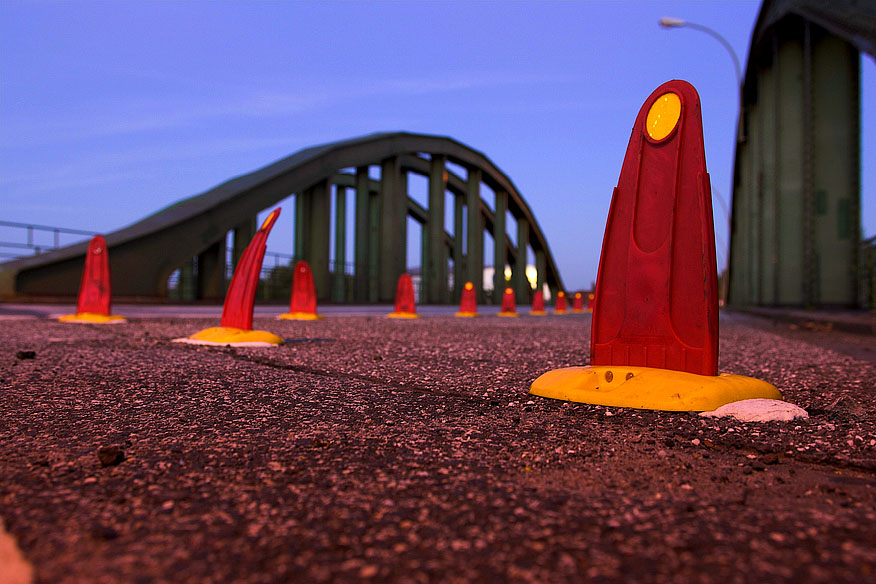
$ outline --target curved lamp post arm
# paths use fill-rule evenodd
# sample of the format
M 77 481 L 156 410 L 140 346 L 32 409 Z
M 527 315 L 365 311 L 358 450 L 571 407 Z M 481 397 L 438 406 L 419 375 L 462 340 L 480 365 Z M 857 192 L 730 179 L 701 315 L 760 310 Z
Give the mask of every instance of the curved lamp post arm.
M 701 31 L 711 36 L 723 45 L 729 54 L 733 62 L 738 86 L 742 86 L 742 74 L 739 60 L 732 46 L 724 37 L 714 30 L 708 27 L 676 18 L 668 17 L 662 17 L 659 22 L 660 26 L 667 28 L 679 28 L 686 27 Z
M 737 141 L 742 134 L 742 116 L 743 100 L 742 73 L 739 60 L 734 50 L 728 41 L 716 31 L 708 27 L 698 24 L 689 22 L 682 19 L 670 17 L 662 17 L 659 22 L 660 26 L 666 28 L 677 28 L 688 27 L 705 33 L 717 40 L 727 51 L 732 59 L 736 76 L 740 112 L 737 124 Z M 721 296 L 726 301 L 728 293 L 728 284 L 727 273 L 729 269 L 730 257 L 730 251 L 729 242 L 732 229 L 730 212 L 724 199 L 713 186 L 711 195 L 716 196 L 727 220 L 727 226 L 728 242 L 726 246 L 726 259 L 725 272 L 722 282 Z

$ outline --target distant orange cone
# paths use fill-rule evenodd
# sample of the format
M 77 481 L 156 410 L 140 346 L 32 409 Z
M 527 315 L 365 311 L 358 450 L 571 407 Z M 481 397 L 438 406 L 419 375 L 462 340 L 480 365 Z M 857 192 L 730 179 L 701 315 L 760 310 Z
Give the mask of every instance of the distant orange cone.
M 502 317 L 517 317 L 518 315 L 516 311 L 515 298 L 514 292 L 512 288 L 509 287 L 505 289 L 501 305 L 501 309 L 497 316 Z
M 565 293 L 562 291 L 558 291 L 557 296 L 555 303 L 555 308 L 553 312 L 555 314 L 567 314 L 567 305 Z
M 298 261 L 294 268 L 293 281 L 290 303 L 290 311 L 280 315 L 276 318 L 286 320 L 315 320 L 324 318 L 317 314 L 317 298 L 315 285 L 310 266 L 306 261 Z
M 414 319 L 420 318 L 416 311 L 413 283 L 410 275 L 403 272 L 398 281 L 396 295 L 394 312 L 387 315 L 390 318 Z
M 542 290 L 535 290 L 533 297 L 532 307 L 528 315 L 535 316 L 544 316 L 548 314 L 545 310 L 544 295 Z
M 270 213 L 240 258 L 226 295 L 220 326 L 206 329 L 186 338 L 174 339 L 174 341 L 193 344 L 243 346 L 275 346 L 283 344 L 283 338 L 265 331 L 252 331 L 252 324 L 255 296 L 266 247 L 266 240 L 282 208 L 278 208 Z
M 583 296 L 581 292 L 576 292 L 573 298 L 573 302 L 572 313 L 584 313 Z
M 473 283 L 467 281 L 462 290 L 459 312 L 454 313 L 456 317 L 476 317 L 480 316 L 477 312 L 477 306 L 476 295 Z
M 111 302 L 111 281 L 107 246 L 105 239 L 102 235 L 95 235 L 90 242 L 86 254 L 86 259 L 79 292 L 76 314 L 61 316 L 58 320 L 62 322 L 99 324 L 118 324 L 126 322 L 125 318 L 110 314 Z

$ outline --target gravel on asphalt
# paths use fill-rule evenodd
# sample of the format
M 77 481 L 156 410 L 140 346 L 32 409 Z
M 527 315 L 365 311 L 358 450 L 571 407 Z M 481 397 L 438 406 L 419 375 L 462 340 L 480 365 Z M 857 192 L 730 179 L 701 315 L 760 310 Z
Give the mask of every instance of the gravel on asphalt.
M 0 350 L 0 515 L 34 569 L 37 583 L 244 582 L 581 582 L 862 582 L 876 578 L 876 364 L 771 330 L 736 314 L 721 318 L 720 369 L 773 382 L 789 401 L 809 411 L 808 421 L 747 423 L 732 419 L 567 403 L 528 395 L 529 384 L 545 370 L 588 363 L 590 318 L 577 316 L 515 319 L 434 317 L 398 322 L 379 317 L 331 317 L 315 323 L 256 319 L 255 326 L 283 336 L 289 342 L 277 349 L 215 348 L 169 342 L 216 323 L 206 319 L 141 319 L 114 328 L 22 319 L 3 322 Z

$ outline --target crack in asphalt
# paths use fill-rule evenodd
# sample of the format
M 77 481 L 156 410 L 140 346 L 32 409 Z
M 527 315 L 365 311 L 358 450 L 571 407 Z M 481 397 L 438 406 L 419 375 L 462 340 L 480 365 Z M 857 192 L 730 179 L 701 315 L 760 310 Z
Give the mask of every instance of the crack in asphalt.
M 876 481 L 876 468 L 862 464 L 850 461 L 846 462 L 835 460 L 815 459 L 803 454 L 790 454 L 781 450 L 772 450 L 769 452 L 763 452 L 755 447 L 749 446 L 736 446 L 725 444 L 715 443 L 710 449 L 723 451 L 729 453 L 733 452 L 743 454 L 756 454 L 760 456 L 771 453 L 781 455 L 784 460 L 792 461 L 801 464 L 806 464 L 825 469 L 844 470 L 850 470 L 871 476 L 873 481 Z
M 266 366 L 275 369 L 291 371 L 308 374 L 340 380 L 352 380 L 361 381 L 373 385 L 377 385 L 410 392 L 432 395 L 448 396 L 472 403 L 476 398 L 470 395 L 459 392 L 449 391 L 443 391 L 421 386 L 401 384 L 384 379 L 350 373 L 318 369 L 310 367 L 275 362 L 268 359 L 253 357 L 233 352 L 229 354 L 233 359 L 253 364 Z
M 266 358 L 246 355 L 225 347 L 205 347 L 209 350 L 225 354 L 237 361 L 269 367 L 273 369 L 290 371 L 338 380 L 352 380 L 408 392 L 438 396 L 445 396 L 466 402 L 473 406 L 482 401 L 480 397 L 459 392 L 442 390 L 416 385 L 403 384 L 371 376 L 276 362 Z M 863 474 L 876 480 L 876 467 L 850 461 L 846 462 L 837 460 L 817 460 L 805 455 L 773 451 L 777 454 L 781 454 L 786 460 L 822 468 L 826 473 L 828 469 L 839 470 L 847 470 Z M 755 448 L 748 446 L 736 446 L 725 444 L 715 444 L 714 449 L 728 452 L 765 454 Z M 602 421 L 614 424 L 622 421 L 606 419 Z M 870 482 L 870 478 L 862 480 Z

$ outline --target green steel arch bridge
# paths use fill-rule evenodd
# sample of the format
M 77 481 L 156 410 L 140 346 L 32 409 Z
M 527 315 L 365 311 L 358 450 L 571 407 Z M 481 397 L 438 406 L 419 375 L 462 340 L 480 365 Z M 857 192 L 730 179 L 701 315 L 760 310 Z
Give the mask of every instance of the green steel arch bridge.
M 740 306 L 851 308 L 876 308 L 876 240 L 861 237 L 861 55 L 876 58 L 876 3 L 851 0 L 764 0 L 753 33 L 741 93 L 741 116 L 735 154 L 729 266 L 729 304 Z
M 437 304 L 457 302 L 463 282 L 472 281 L 484 302 L 484 265 L 494 265 L 493 300 L 498 302 L 505 287 L 514 287 L 519 303 L 528 301 L 532 286 L 525 275 L 529 250 L 535 260 L 537 287 L 547 284 L 553 293 L 564 287 L 546 239 L 531 210 L 508 176 L 483 154 L 448 137 L 407 133 L 381 133 L 307 148 L 253 172 L 232 179 L 205 192 L 176 203 L 123 229 L 107 234 L 114 297 L 160 299 L 168 297 L 168 280 L 178 269 L 193 280 L 195 299 L 218 299 L 224 297 L 229 240 L 234 263 L 257 230 L 256 214 L 293 195 L 295 212 L 295 256 L 310 263 L 320 299 L 341 302 L 392 302 L 398 277 L 406 270 L 408 216 L 422 225 L 420 302 Z M 0 295 L 77 295 L 87 242 L 80 243 L 0 264 Z M 428 178 L 428 207 L 424 207 L 408 194 L 409 172 Z M 346 214 L 348 193 L 354 197 L 353 258 L 346 258 L 348 232 Z M 446 229 L 446 193 L 453 195 L 453 231 Z M 331 197 L 335 197 L 334 257 L 331 257 Z M 493 238 L 493 258 L 484 258 L 484 232 Z M 482 197 L 482 184 L 495 194 L 493 209 Z M 508 213 L 517 224 L 514 241 L 506 232 Z M 379 167 L 380 179 L 371 178 L 371 167 Z M 511 282 L 506 282 L 505 265 L 511 268 Z M 466 176 L 453 170 L 462 167 Z

